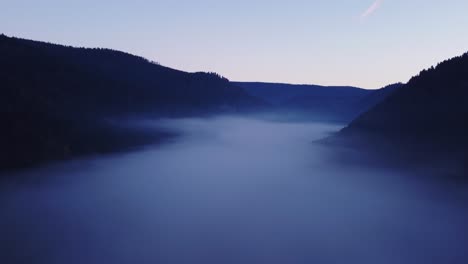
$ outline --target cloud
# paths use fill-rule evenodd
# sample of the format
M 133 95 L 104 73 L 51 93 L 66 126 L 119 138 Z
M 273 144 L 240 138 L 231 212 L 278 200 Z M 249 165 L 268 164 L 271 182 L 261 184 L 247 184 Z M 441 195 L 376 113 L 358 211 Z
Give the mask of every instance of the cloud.
M 373 14 L 381 5 L 384 1 L 385 0 L 376 0 L 366 11 L 361 14 L 361 19 L 364 19 Z

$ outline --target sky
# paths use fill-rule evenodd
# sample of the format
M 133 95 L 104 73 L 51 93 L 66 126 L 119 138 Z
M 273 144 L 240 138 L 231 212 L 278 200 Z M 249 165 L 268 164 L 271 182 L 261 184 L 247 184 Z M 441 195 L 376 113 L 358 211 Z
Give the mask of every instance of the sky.
M 238 0 L 234 1 L 212 0 L 115 0 L 111 1 L 85 0 L 0 0 L 0 34 L 82 47 L 103 47 L 125 51 L 160 63 L 166 66 L 190 72 L 201 71 L 216 72 L 234 81 L 256 81 L 330 85 L 349 85 L 373 89 L 397 82 L 405 82 L 420 71 L 446 59 L 468 52 L 468 0 L 325 0 L 321 1 L 307 0 Z

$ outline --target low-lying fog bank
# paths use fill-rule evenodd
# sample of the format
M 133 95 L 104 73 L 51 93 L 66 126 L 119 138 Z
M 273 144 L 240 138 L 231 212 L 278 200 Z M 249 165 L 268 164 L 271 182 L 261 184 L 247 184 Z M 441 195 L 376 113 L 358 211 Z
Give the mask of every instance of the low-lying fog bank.
M 467 198 L 455 194 L 464 192 L 434 185 L 396 170 L 346 166 L 328 158 L 333 149 L 312 143 L 338 130 L 341 126 L 315 123 L 288 123 L 232 117 L 219 117 L 207 119 L 189 119 L 146 122 L 142 126 L 181 132 L 181 136 L 161 145 L 126 154 L 118 154 L 68 162 L 19 173 L 26 182 L 0 186 L 0 263 L 15 263 L 79 264 L 86 263 L 256 263 L 357 263 L 361 264 L 468 263 L 468 224 Z

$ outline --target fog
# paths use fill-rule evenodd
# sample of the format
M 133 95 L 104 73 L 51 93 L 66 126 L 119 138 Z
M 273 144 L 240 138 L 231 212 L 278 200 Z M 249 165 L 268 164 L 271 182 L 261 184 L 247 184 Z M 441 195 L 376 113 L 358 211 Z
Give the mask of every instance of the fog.
M 2 184 L 0 192 L 0 263 L 77 263 L 205 263 L 253 263 L 355 263 L 359 264 L 468 263 L 468 204 L 462 190 L 423 181 L 424 175 L 384 168 L 345 165 L 332 158 L 334 150 L 314 142 L 340 129 L 338 125 L 311 123 L 280 122 L 234 117 L 148 121 L 141 124 L 149 129 L 171 130 L 181 134 L 167 142 L 131 152 L 70 161 L 6 175 L 19 180 Z

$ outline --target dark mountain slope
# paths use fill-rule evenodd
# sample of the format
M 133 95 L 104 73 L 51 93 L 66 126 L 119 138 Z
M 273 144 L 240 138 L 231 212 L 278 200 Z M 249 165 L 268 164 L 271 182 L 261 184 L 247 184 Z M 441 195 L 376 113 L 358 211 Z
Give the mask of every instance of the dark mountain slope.
M 437 67 L 422 71 L 419 75 L 411 79 L 409 83 L 394 92 L 384 101 L 352 122 L 349 126 L 339 133 L 338 138 L 359 147 L 366 146 L 370 152 L 379 152 L 383 157 L 392 156 L 407 164 L 445 165 L 456 169 L 458 175 L 465 176 L 468 150 L 468 54 L 440 63 Z
M 274 105 L 279 112 L 288 113 L 288 117 L 295 116 L 302 116 L 309 119 L 324 121 L 331 121 L 348 123 L 360 114 L 372 107 L 382 100 L 388 95 L 390 90 L 398 85 L 386 87 L 384 90 L 369 90 L 353 87 L 326 86 L 310 85 L 299 85 L 268 83 L 236 83 L 252 95 L 260 98 Z
M 152 63 L 143 58 L 117 51 L 102 49 L 73 48 L 33 41 L 4 37 L 0 38 L 2 57 L 2 74 L 8 76 L 7 83 L 1 90 L 10 88 L 15 91 L 20 87 L 25 90 L 53 101 L 48 104 L 62 110 L 66 109 L 75 112 L 79 109 L 85 111 L 95 110 L 100 113 L 118 114 L 122 113 L 144 111 L 161 111 L 186 114 L 190 111 L 212 111 L 226 109 L 238 109 L 249 106 L 253 107 L 259 101 L 247 94 L 241 89 L 230 84 L 228 80 L 215 74 L 205 73 L 197 73 L 193 74 L 175 70 Z
M 0 115 L 2 122 L 0 164 L 0 168 L 22 167 L 46 160 L 63 158 L 81 154 L 115 150 L 141 143 L 148 140 L 148 135 L 110 127 L 103 119 L 146 115 L 169 116 L 183 116 L 216 113 L 226 111 L 241 111 L 253 109 L 263 103 L 249 95 L 226 79 L 212 73 L 188 73 L 167 68 L 129 54 L 113 50 L 76 48 L 8 37 L 0 34 Z M 157 139 L 161 134 L 152 133 Z
M 404 84 L 400 83 L 397 83 L 389 85 L 377 90 L 373 90 L 371 93 L 367 95 L 357 102 L 357 107 L 360 111 L 359 115 L 365 112 L 366 112 L 383 101 L 389 96 L 404 85 Z

